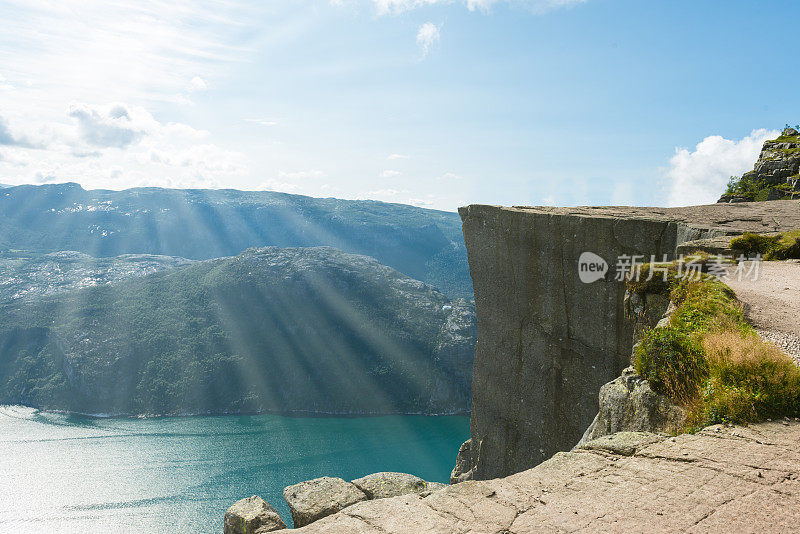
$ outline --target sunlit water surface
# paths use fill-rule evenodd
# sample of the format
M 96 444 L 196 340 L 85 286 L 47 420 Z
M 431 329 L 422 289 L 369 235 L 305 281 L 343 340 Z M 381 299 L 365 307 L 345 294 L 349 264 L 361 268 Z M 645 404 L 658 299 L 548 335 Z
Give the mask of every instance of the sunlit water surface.
M 348 480 L 379 471 L 410 472 L 431 481 L 447 482 L 459 446 L 469 435 L 469 422 L 467 417 L 398 416 L 363 418 L 290 418 L 272 415 L 131 419 L 103 419 L 46 413 L 27 408 L 0 406 L 0 533 L 34 532 L 221 533 L 224 510 L 237 499 L 258 493 L 277 508 L 284 520 L 290 517 L 280 492 L 286 485 L 324 475 L 339 476 Z

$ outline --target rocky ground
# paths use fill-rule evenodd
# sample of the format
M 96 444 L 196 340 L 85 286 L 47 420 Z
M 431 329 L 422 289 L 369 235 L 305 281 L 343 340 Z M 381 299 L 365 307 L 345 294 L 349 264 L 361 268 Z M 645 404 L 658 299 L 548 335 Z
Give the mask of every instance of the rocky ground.
M 740 278 L 732 274 L 724 281 L 736 292 L 737 296 L 745 305 L 745 313 L 764 339 L 776 344 L 800 364 L 800 319 L 797 314 L 800 309 L 800 260 L 781 262 L 760 262 L 758 277 L 744 277 Z M 748 262 L 748 268 L 752 264 Z
M 300 529 L 297 533 L 405 532 L 480 533 L 579 532 L 795 532 L 800 520 L 800 422 L 788 420 L 758 424 L 747 428 L 712 426 L 697 434 L 668 437 L 645 433 L 620 433 L 587 443 L 582 450 L 558 454 L 535 468 L 502 479 L 464 482 L 425 496 L 412 495 L 361 502 Z
M 723 233 L 738 234 L 746 231 L 760 233 L 784 231 L 800 227 L 800 203 L 796 200 L 781 200 L 765 202 L 753 202 L 734 204 L 722 204 L 669 208 L 616 206 L 560 207 L 536 207 L 518 206 L 503 209 L 507 211 L 517 211 L 586 217 L 609 217 L 619 219 L 638 219 L 665 220 L 688 224 L 694 227 L 712 228 Z

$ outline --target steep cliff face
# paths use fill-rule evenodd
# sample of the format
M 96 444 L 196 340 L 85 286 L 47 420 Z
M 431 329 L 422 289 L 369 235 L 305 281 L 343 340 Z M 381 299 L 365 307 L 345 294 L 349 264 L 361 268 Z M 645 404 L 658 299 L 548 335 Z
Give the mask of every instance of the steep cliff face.
M 629 363 L 634 330 L 624 316 L 624 284 L 614 279 L 616 259 L 634 255 L 674 258 L 677 246 L 686 241 L 751 230 L 779 230 L 800 222 L 800 207 L 797 202 L 774 202 L 769 207 L 756 203 L 723 212 L 724 205 L 674 209 L 618 208 L 504 208 L 474 205 L 460 209 L 475 293 L 478 322 L 478 339 L 474 365 L 471 439 L 461 449 L 452 481 L 500 477 L 527 469 L 576 444 L 598 412 L 598 393 L 604 384 L 615 379 Z M 592 252 L 609 264 L 604 277 L 590 284 L 579 279 L 579 259 L 584 252 Z

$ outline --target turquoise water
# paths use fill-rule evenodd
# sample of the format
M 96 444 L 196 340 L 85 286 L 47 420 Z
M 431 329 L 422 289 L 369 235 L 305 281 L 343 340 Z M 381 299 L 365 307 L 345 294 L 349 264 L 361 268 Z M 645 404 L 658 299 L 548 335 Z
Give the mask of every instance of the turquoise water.
M 447 482 L 459 446 L 469 435 L 469 422 L 467 417 L 398 416 L 362 418 L 290 418 L 272 415 L 131 419 L 100 419 L 40 412 L 28 408 L 0 406 L 0 532 L 34 532 L 221 533 L 224 510 L 237 499 L 258 493 L 276 507 L 286 521 L 290 516 L 280 493 L 286 485 L 324 475 L 339 476 L 349 480 L 376 471 L 410 472 L 431 481 Z

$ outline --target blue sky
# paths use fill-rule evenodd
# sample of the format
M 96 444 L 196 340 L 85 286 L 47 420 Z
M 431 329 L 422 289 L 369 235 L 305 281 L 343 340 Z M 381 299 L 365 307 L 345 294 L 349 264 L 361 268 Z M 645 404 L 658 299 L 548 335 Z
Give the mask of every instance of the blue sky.
M 451 210 L 462 204 L 612 204 L 675 205 L 714 201 L 730 175 L 751 169 L 762 143 L 786 123 L 800 122 L 800 70 L 793 49 L 800 12 L 798 2 L 589 0 L 353 0 L 189 1 L 0 0 L 0 183 L 80 182 L 84 187 L 117 189 L 142 185 L 271 189 L 317 196 L 376 199 Z

